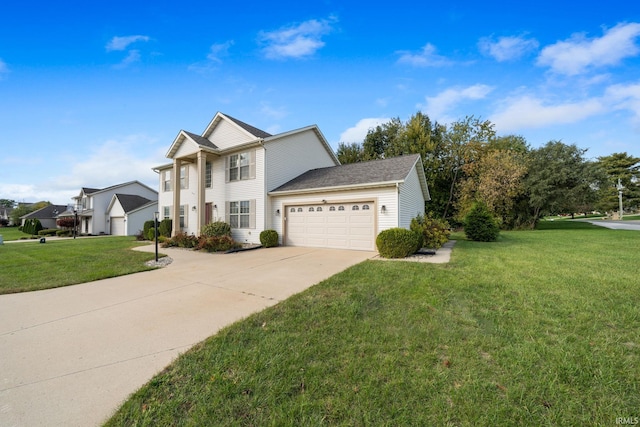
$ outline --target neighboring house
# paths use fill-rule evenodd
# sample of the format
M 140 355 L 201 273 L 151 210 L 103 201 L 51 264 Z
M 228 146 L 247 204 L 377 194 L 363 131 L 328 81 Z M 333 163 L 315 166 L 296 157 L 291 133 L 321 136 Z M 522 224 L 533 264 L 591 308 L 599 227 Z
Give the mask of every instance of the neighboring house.
M 316 125 L 273 135 L 218 112 L 201 136 L 182 130 L 172 143 L 166 156 L 173 162 L 153 169 L 159 174 L 160 189 L 158 202 L 161 218 L 173 218 L 173 235 L 180 231 L 190 234 L 199 234 L 202 226 L 216 220 L 223 220 L 231 224 L 233 238 L 239 242 L 258 243 L 260 233 L 266 229 L 276 229 L 282 245 L 291 245 L 369 250 L 375 250 L 375 237 L 382 230 L 394 227 L 409 227 L 411 218 L 424 212 L 424 203 L 430 199 L 420 155 L 413 155 L 356 164 L 340 165 L 337 157 Z
M 110 235 L 135 235 L 142 231 L 145 221 L 154 220 L 158 205 L 157 200 L 150 200 L 144 197 L 136 195 L 115 193 L 112 197 L 112 199 L 107 209 L 107 215 L 110 226 Z
M 8 225 L 12 225 L 11 212 L 12 214 L 13 208 L 4 207 L 0 207 L 0 220 L 4 220 L 6 221 Z
M 134 235 L 143 228 L 134 229 L 137 225 L 128 226 L 124 227 L 124 223 L 129 213 L 124 208 L 121 202 L 112 202 L 116 194 L 123 196 L 138 196 L 156 204 L 155 206 L 150 205 L 138 212 L 134 212 L 136 225 L 141 219 L 142 215 L 149 216 L 144 220 L 154 220 L 153 212 L 157 211 L 157 203 L 158 193 L 149 187 L 137 181 L 131 181 L 101 189 L 89 188 L 82 188 L 79 195 L 73 198 L 75 202 L 75 212 L 66 211 L 65 215 L 78 213 L 79 233 L 92 235 L 105 234 L 120 234 L 124 228 L 127 235 Z M 130 207 L 128 201 L 123 204 Z M 139 205 L 134 211 L 144 205 Z
M 20 217 L 21 221 L 21 225 L 24 225 L 27 219 L 38 219 L 42 225 L 43 229 L 53 229 L 58 228 L 56 222 L 60 214 L 64 212 L 68 207 L 64 205 L 49 205 L 42 208 Z

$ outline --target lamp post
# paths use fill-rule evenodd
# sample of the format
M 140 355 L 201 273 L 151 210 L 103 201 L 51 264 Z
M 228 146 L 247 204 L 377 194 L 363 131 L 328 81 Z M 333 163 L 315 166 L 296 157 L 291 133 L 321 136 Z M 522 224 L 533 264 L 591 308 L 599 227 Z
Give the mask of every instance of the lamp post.
M 74 214 L 74 223 L 73 234 L 73 238 L 76 239 L 77 229 L 77 209 L 75 209 L 73 210 Z
M 154 213 L 154 227 L 155 233 L 154 231 L 155 237 L 155 261 L 157 264 L 158 260 L 158 226 L 159 212 L 157 211 L 155 212 Z
M 622 197 L 623 193 L 622 191 L 624 187 L 621 183 L 621 181 L 619 177 L 617 187 L 618 191 L 619 203 L 619 219 L 623 221 L 623 202 Z

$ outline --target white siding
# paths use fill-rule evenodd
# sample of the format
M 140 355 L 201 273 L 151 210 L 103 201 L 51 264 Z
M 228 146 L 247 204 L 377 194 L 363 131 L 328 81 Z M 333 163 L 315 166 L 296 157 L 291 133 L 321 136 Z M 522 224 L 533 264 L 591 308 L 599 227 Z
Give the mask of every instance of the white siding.
M 414 167 L 406 178 L 404 183 L 400 184 L 399 189 L 399 212 L 398 227 L 409 228 L 411 220 L 419 214 L 424 214 L 425 210 L 425 202 L 420 183 L 416 167 Z
M 175 158 L 183 157 L 193 155 L 199 151 L 199 147 L 196 143 L 185 137 L 180 146 L 174 155 Z
M 235 125 L 222 119 L 218 124 L 208 139 L 221 150 L 229 148 L 256 140 Z
M 285 226 L 284 224 L 286 216 L 284 209 L 284 205 L 321 204 L 323 199 L 328 203 L 354 201 L 370 201 L 374 203 L 375 216 L 374 235 L 377 235 L 380 231 L 398 226 L 397 220 L 398 216 L 397 195 L 396 186 L 381 187 L 369 189 L 315 193 L 303 195 L 275 196 L 271 197 L 271 211 L 269 215 L 272 219 L 272 228 L 278 232 L 281 244 Z M 383 204 L 386 208 L 384 213 L 380 212 Z M 281 211 L 279 215 L 275 212 L 277 210 Z
M 279 139 L 265 143 L 266 153 L 266 161 L 268 169 L 266 180 L 266 184 L 267 192 L 272 190 L 311 169 L 334 166 L 335 164 L 332 158 L 316 134 L 312 129 L 304 132 L 298 133 Z

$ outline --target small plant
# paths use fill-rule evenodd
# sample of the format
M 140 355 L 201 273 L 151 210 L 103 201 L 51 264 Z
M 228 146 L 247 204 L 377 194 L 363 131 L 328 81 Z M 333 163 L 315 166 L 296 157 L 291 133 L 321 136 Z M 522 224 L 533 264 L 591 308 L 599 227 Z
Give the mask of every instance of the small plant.
M 450 225 L 445 221 L 434 217 L 432 213 L 428 213 L 427 215 L 419 215 L 412 219 L 410 226 L 411 230 L 422 234 L 424 247 L 435 249 L 439 249 L 445 243 L 449 240 L 450 232 Z
M 403 258 L 416 252 L 422 245 L 422 235 L 414 231 L 402 228 L 390 228 L 379 233 L 376 239 L 376 244 L 380 256 L 387 258 Z
M 201 236 L 212 237 L 231 236 L 231 225 L 223 221 L 216 221 L 205 225 L 201 228 Z
M 225 251 L 238 248 L 242 246 L 241 244 L 235 241 L 229 236 L 223 235 L 225 236 L 209 236 L 211 237 L 202 236 L 199 238 L 198 243 L 196 247 L 197 250 L 205 250 L 209 252 L 216 252 Z
M 465 218 L 464 223 L 464 230 L 466 237 L 474 241 L 478 241 L 487 242 L 496 241 L 500 230 L 497 222 L 485 204 L 478 202 L 472 208 Z
M 270 229 L 261 232 L 259 237 L 261 242 L 262 246 L 266 248 L 278 246 L 279 242 L 278 241 L 278 235 L 277 231 Z
M 189 235 L 183 232 L 180 232 L 170 239 L 166 241 L 163 245 L 165 247 L 195 248 L 198 244 L 198 238 L 192 235 Z
M 155 238 L 149 238 L 149 231 L 150 229 L 155 227 L 155 220 L 148 220 L 144 222 L 143 227 L 143 236 L 148 240 L 152 240 Z
M 149 228 L 145 236 L 146 236 L 146 240 L 155 241 L 155 234 L 156 230 L 155 227 L 150 227 L 152 228 Z
M 159 234 L 162 236 L 167 237 L 171 237 L 172 229 L 172 220 L 170 219 L 164 219 L 160 222 L 159 229 Z

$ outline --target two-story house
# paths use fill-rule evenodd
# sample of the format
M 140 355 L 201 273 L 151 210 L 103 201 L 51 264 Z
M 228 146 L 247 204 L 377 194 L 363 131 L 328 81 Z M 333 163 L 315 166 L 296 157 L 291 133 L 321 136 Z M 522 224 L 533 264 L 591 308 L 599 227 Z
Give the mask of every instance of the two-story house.
M 218 112 L 201 135 L 181 130 L 171 145 L 166 156 L 172 163 L 153 168 L 159 175 L 158 205 L 161 217 L 173 219 L 173 234 L 180 232 L 198 235 L 203 225 L 221 219 L 231 225 L 233 238 L 240 242 L 259 243 L 260 231 L 273 228 L 279 233 L 280 244 L 366 250 L 375 250 L 375 237 L 382 230 L 394 227 L 408 227 L 412 218 L 424 212 L 424 203 L 430 199 L 420 155 L 414 155 L 354 164 L 341 165 L 332 149 L 316 125 L 272 135 L 227 115 Z
M 60 216 L 69 216 L 77 213 L 80 233 L 95 235 L 103 234 L 122 235 L 133 235 L 142 230 L 145 221 L 154 219 L 154 213 L 157 209 L 158 193 L 153 189 L 137 181 L 131 181 L 100 189 L 92 188 L 82 188 L 78 196 L 73 198 L 74 202 L 73 211 L 69 210 Z

